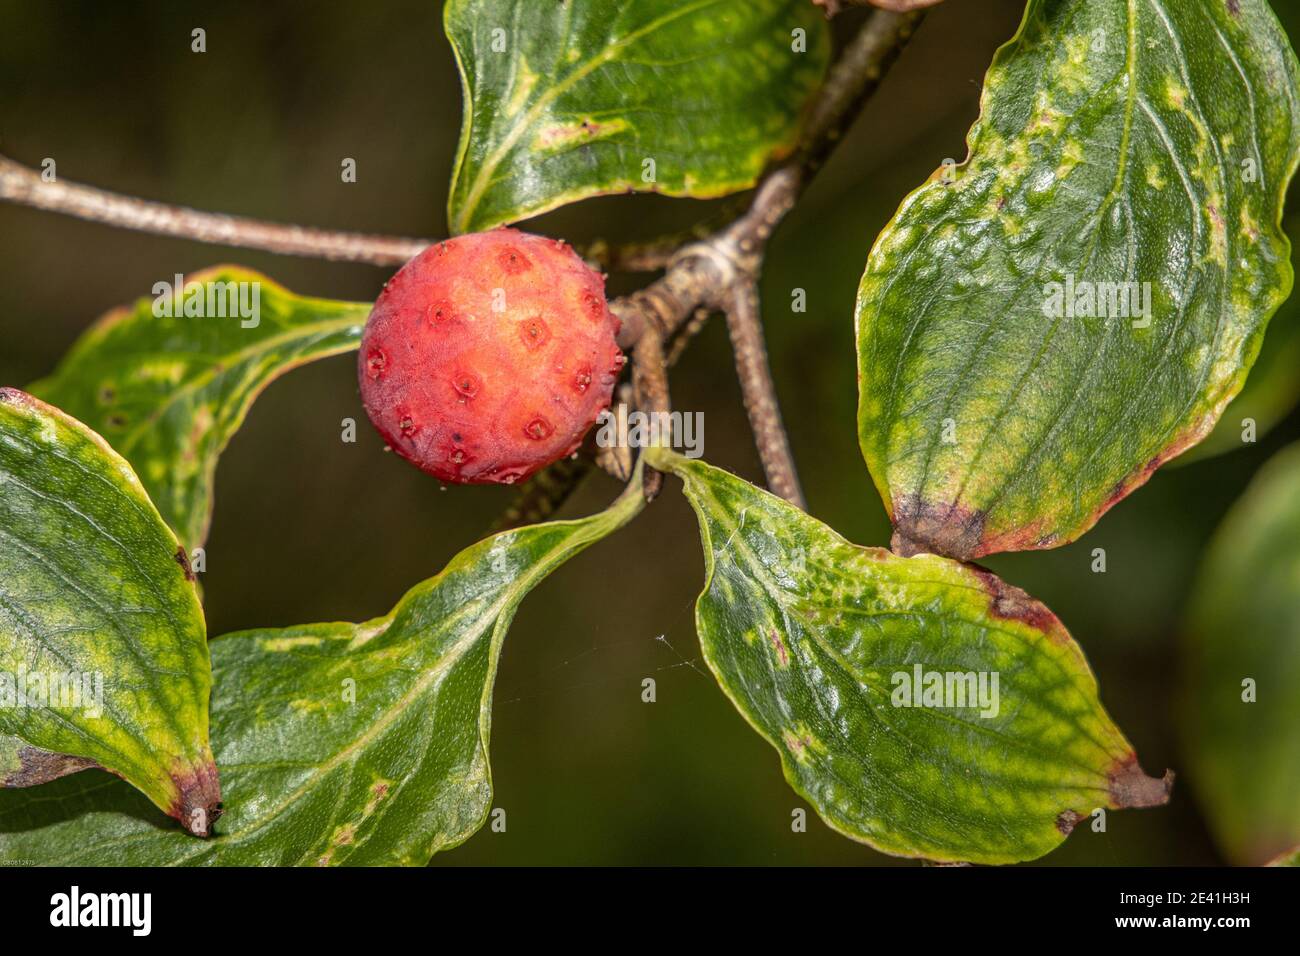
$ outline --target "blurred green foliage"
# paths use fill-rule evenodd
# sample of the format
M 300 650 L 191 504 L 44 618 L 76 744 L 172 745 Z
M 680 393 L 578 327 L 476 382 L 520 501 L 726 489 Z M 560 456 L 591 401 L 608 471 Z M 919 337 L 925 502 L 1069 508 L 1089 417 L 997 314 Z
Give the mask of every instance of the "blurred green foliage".
M 460 122 L 460 90 L 437 3 L 408 0 L 358 5 L 214 0 L 197 10 L 161 0 L 124 4 L 0 1 L 0 151 L 32 165 L 54 157 L 60 177 L 184 205 L 335 228 L 439 237 Z M 435 864 L 498 863 L 666 864 L 879 864 L 899 862 L 835 835 L 810 812 L 807 833 L 791 832 L 791 811 L 802 804 L 785 785 L 772 750 L 745 725 L 699 662 L 692 610 L 704 569 L 693 517 L 671 478 L 665 494 L 630 527 L 571 562 L 525 601 L 504 648 L 491 738 L 496 806 L 506 809 L 506 832 L 483 831 Z M 266 392 L 220 462 L 204 586 L 210 631 L 373 617 L 484 532 L 511 497 L 503 488 L 445 488 L 384 451 L 361 411 L 351 356 L 297 370 Z M 812 513 L 857 543 L 887 544 L 888 523 L 856 446 L 853 299 L 869 246 L 902 197 L 947 158 L 962 159 L 986 64 L 1020 19 L 1015 0 L 954 1 L 936 8 L 814 186 L 777 234 L 764 278 L 765 314 L 778 389 Z M 1181 620 L 1201 554 L 1219 519 L 1269 454 L 1300 434 L 1295 413 L 1256 445 L 1184 468 L 1164 469 L 1077 543 L 1055 551 L 998 556 L 986 564 L 1056 610 L 1098 673 L 1104 703 L 1152 772 L 1183 768 L 1175 728 Z M 228 261 L 254 267 L 301 293 L 367 301 L 377 294 L 389 270 L 286 258 L 128 233 L 0 204 L 0 384 L 23 385 L 46 374 L 91 320 L 177 273 Z M 1206 864 L 1220 862 L 1189 787 L 1177 785 L 1168 808 L 1110 814 L 1106 834 L 1082 827 L 1042 864 Z M 686 354 L 672 377 L 675 406 L 704 413 L 706 458 L 755 481 L 761 476 L 733 379 L 724 326 L 714 320 Z M 718 204 L 644 196 L 595 199 L 532 220 L 526 228 L 571 240 L 650 238 L 716 211 Z M 588 514 L 616 496 L 615 482 L 597 476 L 570 502 L 565 514 Z M 1300 27 L 1300 9 L 1284 3 L 1278 11 L 1293 36 Z M 359 421 L 355 445 L 340 441 L 342 418 Z M 657 703 L 641 703 L 642 678 L 656 678 Z M 341 183 L 343 158 L 357 159 L 358 182 Z M 191 53 L 190 31 L 207 30 L 207 53 Z M 1092 550 L 1106 549 L 1107 573 L 1091 573 Z M 807 312 L 791 312 L 793 289 L 807 290 Z M 856 13 L 836 19 L 840 37 L 859 21 Z M 610 290 L 627 291 L 638 280 L 615 275 Z
M 1183 728 L 1192 783 L 1203 800 L 1219 845 L 1233 862 L 1259 866 L 1300 847 L 1300 752 L 1294 735 L 1300 726 L 1300 617 L 1300 443 L 1282 450 L 1262 468 L 1221 525 L 1208 550 L 1188 617 L 1188 633 L 1185 647 Z

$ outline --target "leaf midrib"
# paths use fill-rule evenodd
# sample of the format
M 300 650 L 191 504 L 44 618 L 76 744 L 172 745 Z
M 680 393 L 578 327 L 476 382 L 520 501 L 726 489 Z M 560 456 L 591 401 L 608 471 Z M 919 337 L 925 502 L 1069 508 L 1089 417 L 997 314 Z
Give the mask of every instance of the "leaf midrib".
M 484 609 L 480 626 L 470 631 L 445 651 L 437 664 L 427 670 L 412 685 L 410 690 L 386 709 L 379 719 L 322 764 L 300 785 L 280 800 L 249 829 L 231 835 L 231 843 L 239 846 L 279 817 L 306 792 L 332 771 L 348 762 L 401 716 L 416 698 L 421 697 L 434 680 L 463 659 L 473 645 L 486 636 L 491 636 L 505 609 L 514 606 L 552 567 L 557 555 L 572 549 L 577 539 L 566 538 L 545 552 L 541 559 L 533 563 L 529 571 L 503 590 L 497 600 Z M 401 603 L 389 616 L 389 626 L 401 608 Z M 211 844 L 198 847 L 199 852 L 217 847 Z M 197 856 L 198 852 L 180 858 L 186 861 Z M 479 740 L 483 747 L 483 737 L 480 731 Z M 299 857 L 301 863 L 306 857 Z
M 734 542 L 748 558 L 746 562 L 751 572 L 749 578 L 766 582 L 768 596 L 786 615 L 790 608 L 784 599 L 785 589 L 776 586 L 742 532 L 743 521 L 738 523 L 730 519 L 730 511 L 718 497 L 707 482 L 697 480 L 693 486 L 712 501 L 716 509 L 712 518 L 724 530 L 732 530 L 727 539 L 728 547 Z M 885 693 L 883 685 L 867 680 L 865 675 L 829 644 L 818 628 L 813 627 L 807 631 L 817 645 L 858 684 L 877 693 Z M 974 729 L 990 734 L 1021 750 L 1033 753 L 1041 752 L 1040 748 L 1010 735 L 988 728 L 975 726 Z M 1088 742 L 1093 745 L 1105 756 L 1109 755 L 1104 743 L 1092 734 L 1092 730 L 1074 720 L 1073 725 Z M 1058 670 L 1075 691 L 1080 689 L 1075 681 L 1078 675 L 1070 671 L 1063 661 L 1055 660 Z M 978 626 L 1022 640 L 1023 635 L 987 622 Z M 1045 711 L 1067 722 L 1065 714 L 1040 702 Z M 942 713 L 938 715 L 953 720 L 965 728 L 974 726 Z M 1071 761 L 1077 767 L 1091 773 L 1097 772 L 1093 768 Z M 964 590 L 979 590 L 975 588 L 956 586 Z M 874 716 L 868 707 L 868 716 Z

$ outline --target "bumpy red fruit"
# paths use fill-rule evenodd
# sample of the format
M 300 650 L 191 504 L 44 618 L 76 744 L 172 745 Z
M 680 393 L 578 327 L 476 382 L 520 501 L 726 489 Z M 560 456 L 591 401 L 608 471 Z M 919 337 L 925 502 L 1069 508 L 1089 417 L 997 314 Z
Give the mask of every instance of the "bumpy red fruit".
M 601 411 L 608 406 L 623 359 L 615 340 L 619 324 L 606 305 L 603 276 L 589 268 L 565 243 L 501 227 L 435 244 L 406 264 L 387 285 L 368 318 L 359 355 L 359 379 L 364 408 L 391 449 L 442 480 L 461 483 L 515 483 L 576 450 Z

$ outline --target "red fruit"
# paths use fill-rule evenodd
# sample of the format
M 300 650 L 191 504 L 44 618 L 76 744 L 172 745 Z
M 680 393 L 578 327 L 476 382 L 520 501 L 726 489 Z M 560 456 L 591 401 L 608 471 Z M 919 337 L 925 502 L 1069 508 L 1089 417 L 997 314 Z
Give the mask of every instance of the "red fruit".
M 367 414 L 392 450 L 444 481 L 464 483 L 513 483 L 572 453 L 609 401 L 623 358 L 615 340 L 619 325 L 604 298 L 604 279 L 563 243 L 505 227 L 436 244 L 409 261 L 389 282 L 368 317 L 359 358 L 360 389 Z

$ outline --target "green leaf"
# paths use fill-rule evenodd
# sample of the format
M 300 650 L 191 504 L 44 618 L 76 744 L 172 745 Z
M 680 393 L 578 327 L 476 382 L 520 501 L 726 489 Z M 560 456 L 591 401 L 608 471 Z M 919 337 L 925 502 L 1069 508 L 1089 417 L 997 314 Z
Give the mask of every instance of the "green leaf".
M 97 764 L 119 775 L 195 833 L 205 834 L 220 805 L 219 784 L 208 741 L 208 702 L 211 680 L 204 621 L 184 551 L 161 519 L 129 465 L 85 425 L 15 389 L 0 389 L 0 787 L 30 786 Z M 165 829 L 183 843 L 196 843 L 169 824 Z
M 1300 723 L 1300 443 L 1280 452 L 1264 467 L 1218 529 L 1194 589 L 1189 618 L 1183 725 L 1189 773 L 1221 849 L 1236 863 L 1259 865 L 1300 844 L 1300 750 L 1295 739 Z
M 1269 318 L 1293 286 L 1288 243 L 1279 225 L 1283 197 L 1300 155 L 1299 64 L 1265 0 L 1195 3 L 1149 0 L 1030 0 L 1019 33 L 993 58 L 965 164 L 944 169 L 908 197 L 874 245 L 860 286 L 857 311 L 860 446 L 897 529 L 896 551 L 928 550 L 964 559 L 1001 551 L 1059 546 L 1078 537 L 1165 461 L 1204 437 L 1245 380 Z M 1108 317 L 1088 317 L 1088 294 L 1103 302 Z
M 940 861 L 1004 863 L 1037 858 L 1057 846 L 1079 820 L 1100 807 L 1152 806 L 1166 802 L 1171 784 L 1144 776 L 1131 746 L 1106 714 L 1081 651 L 1050 610 L 986 571 L 932 555 L 902 558 L 884 550 L 856 546 L 782 500 L 708 465 L 655 449 L 650 463 L 678 475 L 699 518 L 705 553 L 706 583 L 695 610 L 704 658 L 740 714 L 779 752 L 786 780 L 836 831 L 888 853 Z M 939 702 L 919 696 L 926 682 L 952 674 L 985 684 L 979 707 L 904 706 L 903 687 L 915 688 L 921 704 L 962 703 L 955 696 Z
M 454 233 L 476 231 L 525 218 L 589 196 L 648 190 L 672 196 L 715 197 L 750 187 L 770 159 L 792 150 L 796 140 L 801 110 L 825 71 L 829 50 L 828 32 L 820 14 L 805 0 L 574 0 L 559 4 L 521 0 L 450 0 L 445 7 L 445 28 L 460 66 L 465 101 L 461 143 L 449 199 L 449 222 Z M 797 31 L 802 31 L 804 52 L 797 51 Z
M 1286 417 L 1300 402 L 1300 321 L 1300 297 L 1291 296 L 1270 320 L 1260 352 L 1241 391 L 1226 408 L 1221 419 L 1207 438 L 1178 459 L 1179 464 L 1202 460 L 1242 448 L 1246 444 L 1243 438 L 1247 420 L 1253 423 L 1253 440 L 1258 440 Z M 1296 236 L 1300 234 L 1300 219 L 1288 219 L 1286 232 L 1294 250 Z
M 491 783 L 488 753 L 492 689 L 502 642 L 519 601 L 557 566 L 630 520 L 644 505 L 639 479 L 607 511 L 585 519 L 535 525 L 489 537 L 459 553 L 440 575 L 415 587 L 384 617 L 359 624 L 336 623 L 243 632 L 219 638 L 212 645 L 216 681 L 212 718 L 226 792 L 226 809 L 213 840 L 197 843 L 167 832 L 133 795 L 102 775 L 88 773 L 50 784 L 25 799 L 0 793 L 0 857 L 56 864 L 115 865 L 425 864 L 434 853 L 460 844 L 481 826 L 490 809 Z
M 219 266 L 184 278 L 185 298 L 170 317 L 155 315 L 156 298 L 144 298 L 104 316 L 76 342 L 54 375 L 31 386 L 33 394 L 67 411 L 97 430 L 132 464 L 163 517 L 190 550 L 204 543 L 211 516 L 214 478 L 218 457 L 241 424 L 255 398 L 278 376 L 307 362 L 356 349 L 370 305 L 300 297 L 256 272 L 229 266 Z M 171 307 L 170 293 L 163 291 L 163 302 Z M 201 303 L 205 314 L 193 315 Z

